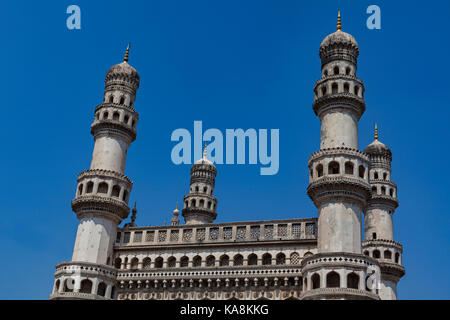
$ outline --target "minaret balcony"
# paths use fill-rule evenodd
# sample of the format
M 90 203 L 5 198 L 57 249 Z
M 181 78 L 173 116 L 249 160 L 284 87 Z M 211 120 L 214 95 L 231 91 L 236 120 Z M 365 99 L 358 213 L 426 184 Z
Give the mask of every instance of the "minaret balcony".
M 345 92 L 326 94 L 323 96 L 316 98 L 313 104 L 313 109 L 315 113 L 320 118 L 323 112 L 337 108 L 344 108 L 354 112 L 358 119 L 361 117 L 365 110 L 365 103 L 363 98 L 353 93 Z
M 94 122 L 91 127 L 91 133 L 94 137 L 100 134 L 115 134 L 123 137 L 131 142 L 135 140 L 137 135 L 137 131 L 135 127 L 128 124 L 119 120 L 109 119 L 102 119 Z
M 362 246 L 363 254 L 366 256 L 371 257 L 375 259 L 381 263 L 385 263 L 389 265 L 394 264 L 401 266 L 402 262 L 402 245 L 394 240 L 375 239 L 363 241 Z
M 124 201 L 110 197 L 105 196 L 89 195 L 82 195 L 71 201 L 72 209 L 77 215 L 79 219 L 87 214 L 92 214 L 105 216 L 117 220 L 119 224 L 120 222 L 128 217 L 130 210 L 128 206 Z

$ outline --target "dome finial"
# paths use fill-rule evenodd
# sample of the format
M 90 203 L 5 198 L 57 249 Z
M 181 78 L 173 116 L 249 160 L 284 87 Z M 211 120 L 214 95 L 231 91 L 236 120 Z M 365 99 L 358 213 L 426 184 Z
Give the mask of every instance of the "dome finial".
M 376 122 L 375 125 L 375 135 L 374 136 L 375 140 L 378 140 L 378 130 Z
M 341 20 L 340 11 L 338 10 L 337 26 L 336 28 L 337 30 L 341 30 L 342 29 Z
M 128 62 L 129 58 L 129 51 L 130 45 L 128 42 L 128 44 L 124 58 L 124 62 Z
M 207 144 L 205 141 L 205 145 L 203 153 L 203 158 L 206 159 L 207 157 L 206 158 L 207 154 Z

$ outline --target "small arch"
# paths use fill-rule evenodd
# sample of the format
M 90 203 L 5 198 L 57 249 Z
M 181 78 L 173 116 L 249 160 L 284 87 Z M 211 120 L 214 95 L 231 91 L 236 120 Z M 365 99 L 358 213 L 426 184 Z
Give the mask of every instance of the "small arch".
M 360 90 L 359 86 L 355 86 L 354 89 L 354 93 L 355 95 L 359 95 L 359 88 Z
M 199 187 L 197 185 L 195 188 L 195 192 L 199 192 Z
M 387 174 L 385 171 L 383 174 L 383 180 L 387 180 Z
M 121 258 L 116 258 L 114 262 L 114 266 L 116 269 L 120 269 L 121 268 L 122 260 Z
M 337 66 L 336 65 L 333 69 L 334 76 L 335 75 L 339 75 L 339 67 Z
M 374 172 L 374 179 L 377 180 L 378 178 L 378 172 Z
M 115 197 L 119 198 L 120 192 L 120 186 L 116 185 L 114 185 L 112 189 L 112 196 Z
M 389 193 L 390 196 L 393 197 L 393 194 L 394 192 L 392 188 L 390 188 Z
M 238 254 L 234 256 L 233 261 L 233 265 L 236 266 L 242 266 L 243 264 L 243 256 L 240 254 Z
M 125 101 L 125 99 L 123 95 L 122 97 L 121 95 L 119 104 L 123 105 Z
M 257 265 L 257 255 L 255 254 L 250 254 L 248 257 L 248 265 Z
M 68 278 L 64 280 L 63 292 L 73 292 L 73 290 L 75 282 L 73 278 Z
M 143 259 L 143 264 L 142 266 L 144 270 L 148 270 L 151 269 L 151 259 L 148 257 L 147 257 Z
M 128 198 L 128 191 L 126 190 L 124 190 L 122 200 L 125 202 L 127 202 Z
M 387 194 L 386 189 L 385 185 L 384 187 L 383 185 L 381 188 L 381 192 L 384 196 L 385 195 Z
M 377 194 L 377 190 L 376 186 L 373 186 L 372 188 L 372 192 L 373 194 Z
M 201 265 L 202 258 L 201 257 L 197 255 L 197 257 L 196 255 L 193 259 L 193 266 L 196 267 L 200 267 Z
M 333 83 L 332 86 L 332 94 L 337 94 L 338 92 L 338 85 L 337 83 Z
M 340 169 L 339 168 L 339 163 L 335 161 L 333 161 L 328 164 L 328 174 L 339 174 Z
M 359 168 L 359 176 L 360 178 L 364 178 L 365 172 L 365 167 L 362 165 L 360 165 Z
M 272 258 L 271 254 L 267 253 L 265 253 L 262 257 L 262 264 L 265 265 L 271 265 L 272 263 Z
M 350 67 L 346 67 L 346 75 L 350 75 L 351 69 Z
M 327 91 L 326 85 L 325 87 L 324 85 L 321 89 L 322 93 L 322 95 L 326 95 Z
M 131 259 L 130 265 L 130 269 L 135 270 L 139 269 L 138 268 L 138 262 L 139 262 L 137 258 L 135 257 Z
M 114 112 L 113 115 L 113 120 L 118 121 L 119 121 L 120 117 L 120 114 L 118 112 Z
M 294 264 L 293 265 L 301 263 L 300 262 L 300 257 L 299 253 L 295 252 L 293 252 L 292 254 L 291 252 L 290 259 L 290 264 Z
M 399 263 L 400 254 L 397 252 L 395 254 L 395 263 Z
M 106 182 L 102 182 L 98 185 L 97 192 L 97 193 L 106 194 L 108 191 L 108 184 Z
M 279 253 L 278 255 L 277 253 L 276 260 L 276 264 L 279 265 L 284 265 L 286 262 L 286 257 L 284 253 Z
M 83 191 L 83 184 L 80 184 L 78 188 L 78 194 L 79 196 L 82 195 Z
M 227 255 L 223 255 L 220 257 L 219 264 L 221 266 L 228 266 L 229 264 L 229 256 Z
M 106 287 L 107 287 L 105 283 L 104 282 L 100 282 L 98 285 L 97 290 L 97 295 L 104 297 L 105 297 L 106 291 Z
M 332 271 L 328 273 L 326 277 L 326 287 L 329 288 L 336 288 L 340 287 L 340 277 L 338 273 L 334 271 Z
M 377 235 L 374 231 L 374 233 L 372 233 L 372 239 L 375 239 L 373 240 L 377 239 Z
M 378 250 L 374 250 L 373 253 L 373 258 L 379 259 L 380 257 L 380 251 Z
M 346 162 L 345 163 L 345 174 L 348 174 L 353 175 L 354 173 L 354 164 L 352 162 L 348 161 Z
M 207 257 L 206 260 L 206 266 L 211 267 L 211 266 L 215 266 L 215 257 L 212 255 L 211 255 Z
M 207 186 L 203 187 L 203 192 L 206 193 L 207 193 L 207 187 L 205 187 Z
M 349 83 L 344 83 L 344 91 L 345 93 L 349 93 L 350 90 Z
M 94 184 L 92 181 L 89 181 L 87 184 L 86 193 L 91 193 L 93 192 L 93 188 Z
M 364 255 L 369 256 L 369 251 L 365 250 L 364 253 Z
M 80 293 L 86 293 L 90 294 L 92 291 L 92 281 L 88 279 L 85 279 L 81 281 L 80 288 Z
M 385 250 L 384 253 L 384 259 L 386 259 L 391 260 L 392 258 L 392 254 L 390 250 Z
M 115 96 L 111 95 L 109 97 L 109 103 L 113 103 L 114 101 L 114 97 Z
M 328 76 L 328 71 L 326 68 L 324 71 L 324 76 Z
M 324 165 L 320 164 L 316 166 L 317 177 L 319 177 L 323 176 L 323 166 Z
M 106 110 L 106 112 L 104 112 L 102 118 L 103 120 L 108 119 L 109 114 Z
M 155 260 L 155 262 L 154 267 L 157 268 L 162 268 L 163 266 L 163 258 L 161 257 L 157 257 Z
M 196 201 L 194 198 L 191 202 L 191 207 L 196 207 Z
M 199 206 L 200 208 L 204 208 L 205 201 L 202 199 L 199 201 Z
M 347 288 L 358 289 L 359 287 L 359 282 L 360 278 L 359 277 L 356 273 L 352 272 L 347 275 Z
M 58 292 L 59 290 L 60 282 L 59 278 L 58 280 L 56 280 L 54 289 L 54 293 Z
M 187 256 L 183 256 L 180 260 L 180 267 L 188 267 L 189 263 L 189 258 Z
M 129 116 L 127 115 L 125 115 L 124 117 L 124 121 L 127 125 L 129 121 Z
M 312 289 L 316 289 L 320 288 L 320 275 L 316 273 L 311 277 L 312 287 Z
M 176 258 L 172 256 L 168 258 L 167 263 L 167 267 L 170 268 L 174 268 L 176 265 Z
M 208 201 L 208 209 L 211 209 L 212 203 L 211 201 Z

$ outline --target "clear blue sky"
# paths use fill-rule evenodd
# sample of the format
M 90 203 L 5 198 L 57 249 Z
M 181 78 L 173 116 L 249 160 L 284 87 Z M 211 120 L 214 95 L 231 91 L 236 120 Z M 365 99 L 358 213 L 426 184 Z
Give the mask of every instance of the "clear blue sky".
M 141 82 L 135 106 L 140 115 L 137 140 L 129 148 L 126 173 L 134 182 L 130 203 L 138 202 L 137 225 L 160 225 L 169 220 L 175 205 L 188 191 L 190 165 L 173 165 L 169 156 L 174 143 L 170 141 L 171 132 L 179 127 L 193 131 L 193 120 L 202 120 L 204 128 L 257 128 L 280 128 L 280 170 L 276 176 L 260 176 L 259 165 L 218 165 L 215 194 L 219 198 L 217 222 L 242 220 L 317 217 L 317 211 L 306 194 L 308 180 L 307 159 L 319 147 L 320 123 L 312 109 L 314 83 L 320 76 L 319 44 L 324 37 L 335 30 L 337 9 L 341 9 L 343 30 L 355 36 L 361 48 L 357 75 L 365 82 L 367 110 L 359 124 L 359 148 L 363 148 L 373 140 L 373 123 L 379 124 L 380 138 L 393 152 L 392 178 L 398 185 L 399 207 L 394 216 L 395 239 L 403 244 L 406 273 L 399 286 L 399 298 L 404 299 L 449 299 L 449 180 L 449 129 L 450 109 L 448 93 L 449 62 L 448 19 L 450 3 L 446 1 L 427 3 L 420 1 L 328 1 L 307 5 L 299 1 L 127 1 L 4 1 L 0 4 L 1 62 L 2 153 L 1 160 L 2 174 L 0 210 L 2 214 L 0 241 L 2 272 L 0 276 L 0 299 L 47 299 L 52 287 L 54 264 L 71 259 L 78 220 L 69 205 L 75 193 L 77 173 L 89 168 L 93 146 L 90 130 L 95 106 L 102 102 L 105 74 L 109 67 L 121 61 L 128 41 L 132 44 L 130 63 L 140 72 Z M 66 29 L 66 7 L 75 3 L 81 7 L 81 30 Z M 381 30 L 366 29 L 366 7 L 375 3 L 381 7 Z

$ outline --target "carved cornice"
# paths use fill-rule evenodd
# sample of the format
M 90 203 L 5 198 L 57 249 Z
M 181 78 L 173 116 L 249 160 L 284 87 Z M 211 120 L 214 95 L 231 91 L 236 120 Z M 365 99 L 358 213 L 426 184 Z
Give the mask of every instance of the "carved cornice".
M 316 115 L 321 118 L 323 113 L 331 109 L 337 109 L 341 108 L 350 110 L 355 113 L 358 119 L 361 117 L 365 110 L 365 106 L 364 99 L 354 94 L 350 93 L 340 92 L 342 93 L 328 94 L 316 99 L 313 105 L 313 109 Z
M 91 134 L 95 136 L 101 133 L 116 134 L 123 136 L 133 142 L 136 138 L 137 133 L 136 129 L 128 125 L 121 121 L 108 119 L 103 119 L 93 123 L 91 127 Z
M 95 113 L 101 109 L 106 108 L 113 107 L 111 108 L 119 109 L 132 113 L 133 117 L 137 119 L 135 120 L 139 120 L 139 116 L 138 112 L 134 109 L 134 107 L 121 104 L 106 102 L 104 102 L 96 106 L 95 110 L 94 114 Z
M 86 170 L 80 173 L 77 180 L 80 183 L 82 179 L 87 178 L 96 177 L 113 178 L 121 181 L 127 185 L 129 190 L 130 189 L 132 188 L 133 182 L 125 175 L 115 171 L 102 169 L 89 169 L 91 170 Z
M 336 75 L 330 75 L 324 76 L 324 77 L 317 80 L 314 86 L 314 91 L 320 85 L 330 80 L 338 80 L 342 79 L 343 80 L 347 80 L 356 81 L 361 87 L 364 93 L 365 88 L 363 83 L 360 79 L 353 75 L 350 75 L 338 74 Z
M 370 247 L 393 247 L 399 250 L 401 254 L 403 248 L 402 244 L 393 240 L 375 239 L 372 240 L 367 240 L 363 242 L 362 243 L 362 248 L 364 249 Z
M 314 289 L 303 292 L 300 296 L 300 300 L 309 300 L 332 299 L 339 299 L 362 300 L 380 300 L 379 296 L 371 292 L 357 289 L 347 288 L 317 288 L 319 289 Z
M 100 214 L 114 218 L 120 220 L 127 218 L 130 210 L 127 204 L 121 200 L 105 196 L 105 197 L 100 196 L 88 195 L 82 195 L 72 200 L 72 210 L 76 213 L 78 218 L 80 218 L 86 214 Z
M 361 151 L 357 149 L 346 147 L 339 147 L 335 148 L 327 148 L 321 149 L 317 151 L 312 154 L 311 155 L 308 160 L 308 167 L 311 167 L 311 163 L 324 157 L 328 157 L 345 156 L 355 157 L 359 159 L 363 162 L 369 163 L 369 159 L 368 155 Z

